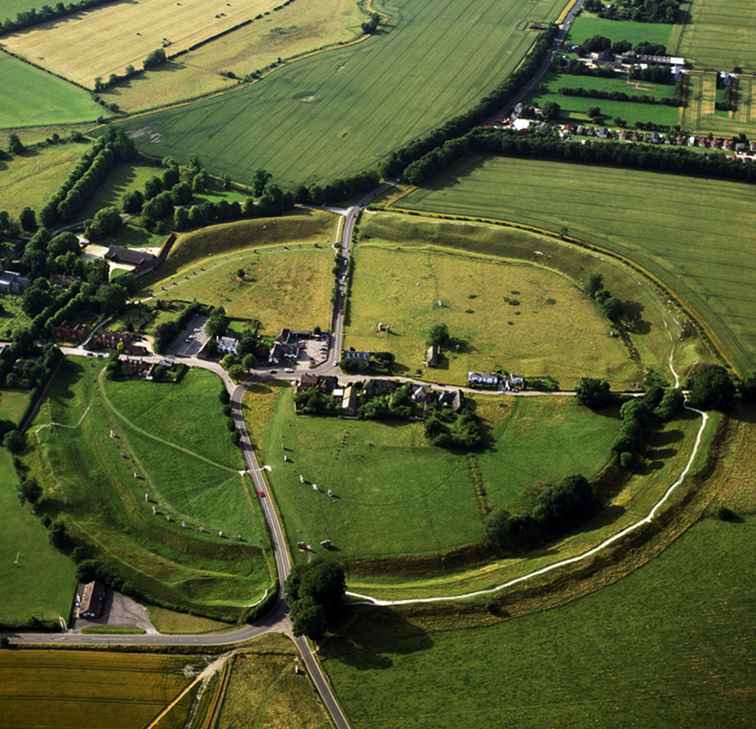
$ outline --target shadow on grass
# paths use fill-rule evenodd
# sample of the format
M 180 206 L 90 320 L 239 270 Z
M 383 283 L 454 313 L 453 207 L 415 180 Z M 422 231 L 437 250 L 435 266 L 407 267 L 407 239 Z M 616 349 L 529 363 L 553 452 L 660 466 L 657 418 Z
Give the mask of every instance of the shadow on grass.
M 403 616 L 387 608 L 381 608 L 360 606 L 354 608 L 355 619 L 341 627 L 336 634 L 324 643 L 320 651 L 321 658 L 335 660 L 360 670 L 388 669 L 393 665 L 392 656 L 409 654 L 432 649 L 433 643 L 429 634 L 424 630 L 406 620 Z

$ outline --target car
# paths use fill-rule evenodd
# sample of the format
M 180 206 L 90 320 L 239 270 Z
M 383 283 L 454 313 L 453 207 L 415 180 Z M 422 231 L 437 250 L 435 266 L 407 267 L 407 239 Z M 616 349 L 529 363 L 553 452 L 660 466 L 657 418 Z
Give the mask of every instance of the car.
M 295 372 L 294 368 L 286 368 L 285 371 L 287 373 L 293 373 Z
M 277 374 L 277 370 L 270 370 L 270 374 Z

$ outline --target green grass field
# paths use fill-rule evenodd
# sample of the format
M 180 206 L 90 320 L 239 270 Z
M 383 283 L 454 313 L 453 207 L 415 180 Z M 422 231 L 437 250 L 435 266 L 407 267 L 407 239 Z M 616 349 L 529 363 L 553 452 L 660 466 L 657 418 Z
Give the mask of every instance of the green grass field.
M 706 323 L 735 365 L 743 371 L 756 365 L 756 328 L 753 312 L 754 271 L 749 262 L 756 236 L 756 214 L 750 185 L 658 173 L 511 158 L 495 158 L 451 174 L 432 189 L 421 189 L 400 202 L 404 207 L 494 218 L 534 225 L 557 232 L 566 227 L 570 234 L 635 260 L 671 287 Z M 660 194 L 648 195 L 648 189 L 657 189 Z M 516 197 L 504 191 L 517 189 Z
M 568 38 L 568 42 L 579 44 L 592 37 L 598 35 L 609 38 L 613 42 L 626 40 L 635 45 L 644 41 L 668 45 L 673 28 L 673 24 L 661 23 L 652 23 L 629 21 L 620 21 L 601 18 L 584 10 L 573 23 Z
M 694 0 L 690 3 L 691 23 L 675 26 L 671 44 L 672 50 L 698 66 L 719 70 L 732 70 L 733 66 L 739 66 L 751 71 L 756 71 L 756 6 L 749 0 Z
M 240 28 L 175 59 L 155 70 L 147 71 L 138 78 L 108 91 L 107 98 L 130 112 L 154 108 L 185 99 L 230 88 L 239 82 L 221 74 L 231 72 L 242 78 L 281 59 L 288 59 L 323 47 L 346 42 L 362 34 L 360 25 L 366 16 L 355 0 L 318 0 L 318 2 L 295 3 L 256 19 L 254 23 Z
M 26 505 L 22 505 L 17 498 L 18 477 L 13 466 L 11 455 L 6 449 L 0 448 L 0 509 L 5 517 L 4 528 L 0 534 L 0 583 L 3 587 L 3 597 L 0 601 L 0 624 L 11 627 L 28 625 L 33 618 L 56 623 L 61 616 L 67 622 L 72 605 L 76 584 L 75 567 L 71 560 L 50 545 L 47 531 L 39 520 Z
M 694 729 L 725 726 L 733 729 L 751 727 L 754 709 L 751 629 L 756 602 L 752 582 L 745 578 L 755 561 L 753 515 L 741 524 L 730 524 L 708 519 L 694 527 L 648 565 L 599 592 L 562 607 L 507 620 L 491 627 L 454 627 L 454 619 L 440 621 L 435 631 L 428 617 L 423 627 L 392 612 L 364 610 L 343 638 L 331 639 L 320 652 L 339 698 L 356 729 L 397 729 L 408 726 L 418 729 L 443 729 L 462 726 L 515 726 L 533 729 L 569 729 L 626 727 L 656 729 L 685 726 Z M 391 700 L 391 711 L 386 710 L 386 697 Z
M 0 679 L 3 689 L 0 699 L 0 713 L 5 727 L 33 727 L 54 726 L 58 729 L 79 729 L 84 714 L 97 729 L 144 729 L 165 705 L 172 701 L 188 683 L 191 675 L 186 673 L 187 665 L 204 668 L 205 662 L 200 656 L 107 652 L 101 651 L 37 650 L 5 651 L 0 652 Z M 185 724 L 160 724 L 161 729 L 178 729 Z
M 270 169 L 277 183 L 286 186 L 305 181 L 322 181 L 353 174 L 376 165 L 397 147 L 440 125 L 443 121 L 470 108 L 512 71 L 538 36 L 525 28 L 530 20 L 552 20 L 561 10 L 565 0 L 541 0 L 526 4 L 513 0 L 481 0 L 472 7 L 452 0 L 385 0 L 376 5 L 392 17 L 388 29 L 368 41 L 289 64 L 260 82 L 179 107 L 125 121 L 126 129 L 139 134 L 137 142 L 143 152 L 156 156 L 171 155 L 183 161 L 196 154 L 213 172 L 228 174 L 240 181 L 248 181 L 256 168 Z
M 4 0 L 2 8 L 0 12 L 0 20 L 11 19 L 15 19 L 18 13 L 28 11 L 34 9 L 38 10 L 45 6 L 51 4 L 46 0 Z
M 416 245 L 400 250 L 389 242 L 379 244 L 363 240 L 356 248 L 349 323 L 345 345 L 361 350 L 394 352 L 398 365 L 413 375 L 420 369 L 423 377 L 433 381 L 464 385 L 469 371 L 510 371 L 530 377 L 552 375 L 564 389 L 572 389 L 583 376 L 608 377 L 616 386 L 629 387 L 643 377 L 620 339 L 610 337 L 611 325 L 572 280 L 535 265 L 466 255 L 453 250 Z M 439 368 L 424 368 L 428 332 L 436 323 L 447 323 L 451 335 L 467 343 L 461 352 L 445 351 Z M 391 334 L 376 331 L 378 321 L 391 326 Z M 586 345 L 576 351 L 572 345 L 579 339 Z
M 92 217 L 100 208 L 111 206 L 121 209 L 123 198 L 127 192 L 138 190 L 143 192 L 146 181 L 155 176 L 161 177 L 163 171 L 160 167 L 141 163 L 133 164 L 119 164 L 115 169 L 111 170 L 104 181 L 81 212 L 79 217 L 84 218 Z
M 241 727 L 264 727 L 268 729 L 331 729 L 332 724 L 306 674 L 294 674 L 294 665 L 298 663 L 298 652 L 293 643 L 284 635 L 269 635 L 259 639 L 233 657 L 230 676 L 214 726 L 218 729 L 237 729 Z
M 570 400 L 536 399 L 481 401 L 481 413 L 492 428 L 493 446 L 480 454 L 460 455 L 427 445 L 421 423 L 398 425 L 375 422 L 295 416 L 292 390 L 259 385 L 246 400 L 247 418 L 256 443 L 261 447 L 264 462 L 273 466 L 269 476 L 293 551 L 300 540 L 310 544 L 317 553 L 321 539 L 332 539 L 338 557 L 348 561 L 389 557 L 430 556 L 483 541 L 485 515 L 491 509 L 525 505 L 543 483 L 579 471 L 593 475 L 605 465 L 617 427 L 616 419 L 596 416 Z M 471 473 L 480 471 L 487 495 L 480 499 Z M 299 482 L 299 474 L 319 485 L 320 491 Z M 283 448 L 287 448 L 289 462 L 283 463 Z M 336 498 L 325 495 L 332 488 Z M 546 447 L 551 456 L 542 458 Z
M 154 601 L 186 607 L 211 617 L 235 618 L 243 607 L 255 601 L 270 583 L 269 569 L 262 551 L 269 544 L 259 508 L 249 482 L 239 475 L 243 465 L 240 451 L 232 444 L 217 395 L 222 385 L 210 372 L 190 371 L 180 385 L 109 381 L 104 378 L 101 361 L 73 360 L 56 376 L 50 396 L 32 427 L 31 443 L 37 445 L 26 460 L 32 472 L 45 487 L 50 507 L 66 522 L 70 531 L 95 546 L 103 559 L 114 567 L 131 587 Z M 151 504 L 144 501 L 147 492 L 160 513 L 153 515 Z
M 0 197 L 4 210 L 16 217 L 26 205 L 39 211 L 46 201 L 61 185 L 87 149 L 87 145 L 70 143 L 62 145 L 50 146 L 18 156 L 14 156 L 10 160 L 0 163 Z
M 92 100 L 91 96 L 81 89 L 67 82 L 0 51 L 0 85 L 4 90 L 4 102 L 0 108 L 0 128 L 7 127 L 64 124 L 95 120 L 102 115 L 107 115 L 106 111 Z
M 24 390 L 2 389 L 0 392 L 0 421 L 4 420 L 8 420 L 18 425 L 21 421 L 32 398 L 32 391 Z

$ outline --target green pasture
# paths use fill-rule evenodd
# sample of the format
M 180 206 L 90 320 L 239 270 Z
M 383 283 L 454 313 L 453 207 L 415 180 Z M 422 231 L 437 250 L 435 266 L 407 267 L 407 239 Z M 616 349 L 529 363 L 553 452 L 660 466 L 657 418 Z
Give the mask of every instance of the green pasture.
M 0 21 L 7 19 L 15 19 L 19 13 L 35 9 L 39 10 L 45 6 L 51 4 L 46 0 L 4 0 L 2 8 L 0 12 Z
M 699 66 L 719 70 L 731 70 L 735 66 L 742 66 L 745 70 L 756 71 L 756 5 L 750 0 L 693 0 L 690 4 L 691 22 L 675 26 L 670 45 L 675 55 L 679 55 Z
M 184 162 L 196 154 L 210 170 L 247 182 L 257 168 L 267 168 L 282 187 L 302 182 L 320 182 L 348 176 L 375 166 L 395 149 L 474 105 L 513 71 L 538 36 L 527 28 L 528 21 L 552 21 L 563 8 L 564 0 L 539 0 L 525 5 L 517 0 L 480 0 L 473 9 L 457 0 L 382 0 L 375 7 L 392 16 L 384 30 L 368 40 L 288 64 L 257 83 L 123 122 L 128 131 L 136 133 L 139 149 L 152 156 L 170 155 Z
M 400 370 L 432 381 L 465 385 L 468 371 L 508 371 L 531 377 L 552 375 L 564 389 L 572 389 L 583 376 L 605 377 L 621 388 L 631 387 L 643 377 L 620 338 L 610 336 L 612 326 L 574 281 L 538 265 L 464 254 L 463 250 L 425 246 L 422 239 L 399 248 L 391 241 L 374 243 L 369 222 L 354 255 L 355 267 L 345 345 L 361 350 L 394 352 Z M 428 332 L 438 323 L 447 323 L 451 336 L 463 341 L 460 351 L 445 348 L 439 367 L 425 368 Z M 378 322 L 391 326 L 390 333 L 376 331 Z M 584 344 L 579 348 L 573 347 L 576 340 Z
M 653 23 L 630 21 L 620 21 L 601 18 L 584 10 L 575 20 L 570 30 L 568 42 L 579 45 L 586 40 L 597 35 L 609 38 L 613 42 L 626 40 L 635 45 L 643 41 L 665 45 L 669 48 L 670 38 L 674 25 L 666 23 Z
M 32 391 L 28 390 L 6 389 L 0 389 L 0 421 L 7 420 L 19 425 L 22 419 L 32 398 Z
M 753 515 L 740 524 L 725 523 L 710 518 L 698 524 L 643 568 L 594 594 L 558 608 L 510 619 L 489 627 L 472 627 L 462 617 L 436 621 L 429 616 L 420 624 L 391 610 L 362 610 L 344 635 L 329 640 L 320 653 L 338 696 L 355 729 L 397 729 L 408 726 L 418 729 L 450 729 L 461 726 L 517 726 L 532 729 L 566 729 L 630 727 L 657 729 L 683 726 L 693 729 L 726 726 L 732 729 L 751 727 L 754 712 L 752 642 L 752 620 L 756 605 L 752 582 L 745 578 L 756 558 Z M 386 711 L 386 697 L 391 697 L 391 711 Z
M 90 218 L 101 208 L 111 206 L 120 210 L 125 194 L 134 190 L 144 191 L 144 187 L 147 180 L 156 176 L 160 177 L 163 171 L 159 166 L 142 163 L 122 163 L 112 169 L 81 212 L 79 218 Z
M 9 127 L 74 123 L 84 121 L 93 121 L 102 115 L 107 115 L 106 111 L 92 100 L 90 94 L 74 85 L 0 51 L 0 85 L 3 89 L 3 103 L 0 107 L 0 128 Z
M 293 551 L 302 540 L 321 553 L 320 541 L 331 538 L 339 557 L 349 561 L 434 555 L 483 541 L 485 519 L 490 509 L 525 506 L 543 483 L 577 472 L 593 475 L 606 464 L 618 424 L 614 418 L 598 416 L 578 406 L 573 400 L 535 399 L 480 401 L 481 414 L 492 428 L 492 448 L 477 454 L 456 454 L 428 445 L 421 423 L 400 424 L 299 416 L 294 413 L 292 389 L 258 386 L 245 401 L 247 419 L 265 463 L 272 466 L 269 476 Z M 481 497 L 476 486 L 476 473 L 480 474 L 487 495 Z M 300 484 L 299 474 L 311 483 Z M 327 489 L 333 489 L 334 498 L 328 498 Z
M 53 145 L 31 150 L 20 156 L 14 156 L 9 160 L 0 162 L 0 197 L 2 208 L 15 217 L 28 205 L 38 212 L 66 179 L 87 149 L 87 145 L 74 143 Z
M 387 212 L 369 213 L 363 217 L 355 256 L 358 260 L 366 242 L 403 249 L 395 255 L 411 254 L 431 256 L 432 251 L 457 254 L 458 259 L 464 261 L 473 256 L 480 266 L 486 264 L 497 272 L 495 264 L 505 262 L 530 264 L 529 268 L 513 267 L 515 271 L 534 270 L 542 280 L 580 286 L 592 272 L 601 273 L 608 289 L 623 300 L 634 302 L 642 311 L 643 325 L 629 335 L 637 355 L 635 369 L 626 352 L 619 368 L 609 367 L 615 359 L 617 343 L 609 337 L 610 330 L 602 323 L 595 326 L 594 312 L 567 287 L 568 301 L 574 301 L 585 325 L 577 337 L 581 341 L 588 336 L 591 345 L 576 349 L 573 339 L 562 352 L 552 350 L 549 369 L 565 378 L 564 385 L 577 375 L 572 362 L 594 371 L 602 368 L 612 381 L 628 387 L 641 387 L 640 370 L 653 369 L 666 374 L 671 345 L 669 331 L 678 334 L 679 326 L 674 317 L 675 313 L 650 282 L 609 256 L 529 231 L 487 223 L 447 220 L 436 217 Z M 516 322 L 510 328 L 517 335 L 499 339 L 481 323 L 479 330 L 491 347 L 509 356 L 526 341 L 535 349 L 548 350 L 551 344 L 541 338 L 541 330 L 528 331 L 516 323 L 528 314 L 513 315 L 528 304 L 511 290 L 524 291 L 515 287 L 494 293 L 497 307 L 503 304 L 512 315 L 505 320 Z M 575 322 L 565 322 L 565 301 L 548 295 L 542 301 L 545 319 L 538 323 L 550 322 L 549 335 L 562 339 L 556 326 L 575 327 Z M 676 366 L 682 371 L 692 362 L 705 358 L 697 338 L 691 337 L 675 347 Z M 472 292 L 447 288 L 447 295 L 465 303 L 464 310 L 480 311 L 479 319 L 483 323 L 485 310 L 472 306 L 478 299 L 465 299 Z M 370 287 L 369 278 L 366 282 L 356 267 L 354 293 L 362 286 Z M 380 341 L 396 346 L 403 338 L 380 335 Z M 407 300 L 414 299 L 417 279 L 410 282 Z M 358 324 L 359 308 L 352 307 L 352 322 Z M 434 379 L 444 375 L 444 370 L 430 370 Z M 505 296 L 521 303 L 513 307 L 503 300 Z M 531 289 L 530 316 L 534 314 Z M 546 299 L 557 300 L 557 304 L 546 304 Z M 412 204 L 416 198 L 413 194 L 406 204 Z M 462 321 L 476 315 L 464 314 Z M 476 357 L 486 353 L 479 348 Z
M 753 289 L 756 278 L 750 262 L 756 237 L 756 213 L 751 186 L 741 183 L 614 168 L 500 157 L 453 171 L 432 188 L 420 189 L 401 201 L 403 207 L 514 221 L 558 232 L 565 230 L 577 237 L 633 259 L 676 291 L 707 325 L 738 369 L 747 370 L 756 364 L 756 320 L 753 316 Z
M 96 548 L 101 558 L 115 568 L 132 589 L 157 602 L 193 610 L 201 614 L 228 619 L 238 617 L 240 609 L 256 600 L 268 585 L 271 577 L 263 553 L 268 543 L 259 507 L 250 483 L 239 474 L 244 465 L 239 450 L 232 444 L 218 397 L 221 381 L 205 371 L 190 371 L 180 385 L 133 381 L 112 382 L 105 378 L 102 361 L 69 360 L 53 382 L 50 395 L 31 429 L 30 440 L 34 448 L 26 460 L 31 472 L 44 486 L 48 497 L 71 532 Z M 145 503 L 144 494 L 149 493 L 150 503 Z
M 629 95 L 646 95 L 658 98 L 665 98 L 674 96 L 675 88 L 673 84 L 660 84 L 643 81 L 629 80 L 625 77 L 607 78 L 573 74 L 551 73 L 545 77 L 546 89 L 554 93 L 558 93 L 561 87 L 578 88 L 611 92 L 623 92 Z M 592 99 L 597 105 L 601 103 L 603 99 Z
M 0 625 L 11 626 L 28 625 L 32 618 L 55 622 L 59 617 L 68 620 L 76 584 L 74 563 L 50 545 L 48 532 L 27 505 L 22 505 L 17 497 L 18 479 L 10 454 L 6 449 L 0 448 L 0 509 L 4 516 L 4 527 L 0 535 L 0 583 L 3 587 L 3 596 L 0 602 Z M 0 409 L 4 399 L 0 396 Z

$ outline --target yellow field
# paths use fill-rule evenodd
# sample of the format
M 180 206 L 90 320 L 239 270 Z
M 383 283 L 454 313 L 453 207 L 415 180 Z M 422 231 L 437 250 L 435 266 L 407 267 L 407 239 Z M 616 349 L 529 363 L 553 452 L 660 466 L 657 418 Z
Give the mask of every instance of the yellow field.
M 0 209 L 6 210 L 13 216 L 17 216 L 24 207 L 29 206 L 38 211 L 65 180 L 70 172 L 87 149 L 87 144 L 69 143 L 62 145 L 52 146 L 0 163 Z
M 449 253 L 440 249 L 410 250 L 362 242 L 357 246 L 350 321 L 345 344 L 363 350 L 395 352 L 397 363 L 412 372 L 423 368 L 423 376 L 433 381 L 464 384 L 468 370 L 492 371 L 500 369 L 530 376 L 553 375 L 564 388 L 573 387 L 582 376 L 603 377 L 618 385 L 631 386 L 640 375 L 620 340 L 609 336 L 610 325 L 570 279 L 538 266 Z M 466 341 L 467 351 L 445 353 L 448 359 L 438 368 L 424 369 L 427 331 L 437 323 L 447 323 L 451 336 Z M 376 332 L 378 321 L 391 326 L 391 334 Z
M 98 729 L 143 729 L 188 683 L 192 674 L 188 666 L 200 671 L 206 663 L 197 657 L 147 654 L 106 653 L 90 651 L 5 650 L 0 652 L 0 724 L 5 729 L 39 729 L 51 727 L 58 729 L 80 729 L 83 723 Z
M 205 0 L 138 0 L 140 1 L 111 4 L 3 38 L 3 45 L 12 52 L 71 80 L 91 88 L 97 76 L 106 79 L 112 73 L 122 73 L 129 64 L 140 69 L 145 57 L 156 48 L 164 47 L 167 55 L 172 56 L 275 7 L 282 0 L 238 0 L 210 3 Z
M 324 47 L 350 40 L 361 33 L 360 25 L 365 15 L 354 0 L 296 0 L 292 4 L 175 59 L 161 68 L 147 72 L 127 85 L 118 86 L 107 93 L 107 98 L 129 112 L 144 110 L 217 91 L 239 83 L 220 74 L 229 70 L 241 78 L 282 58 L 286 59 Z

